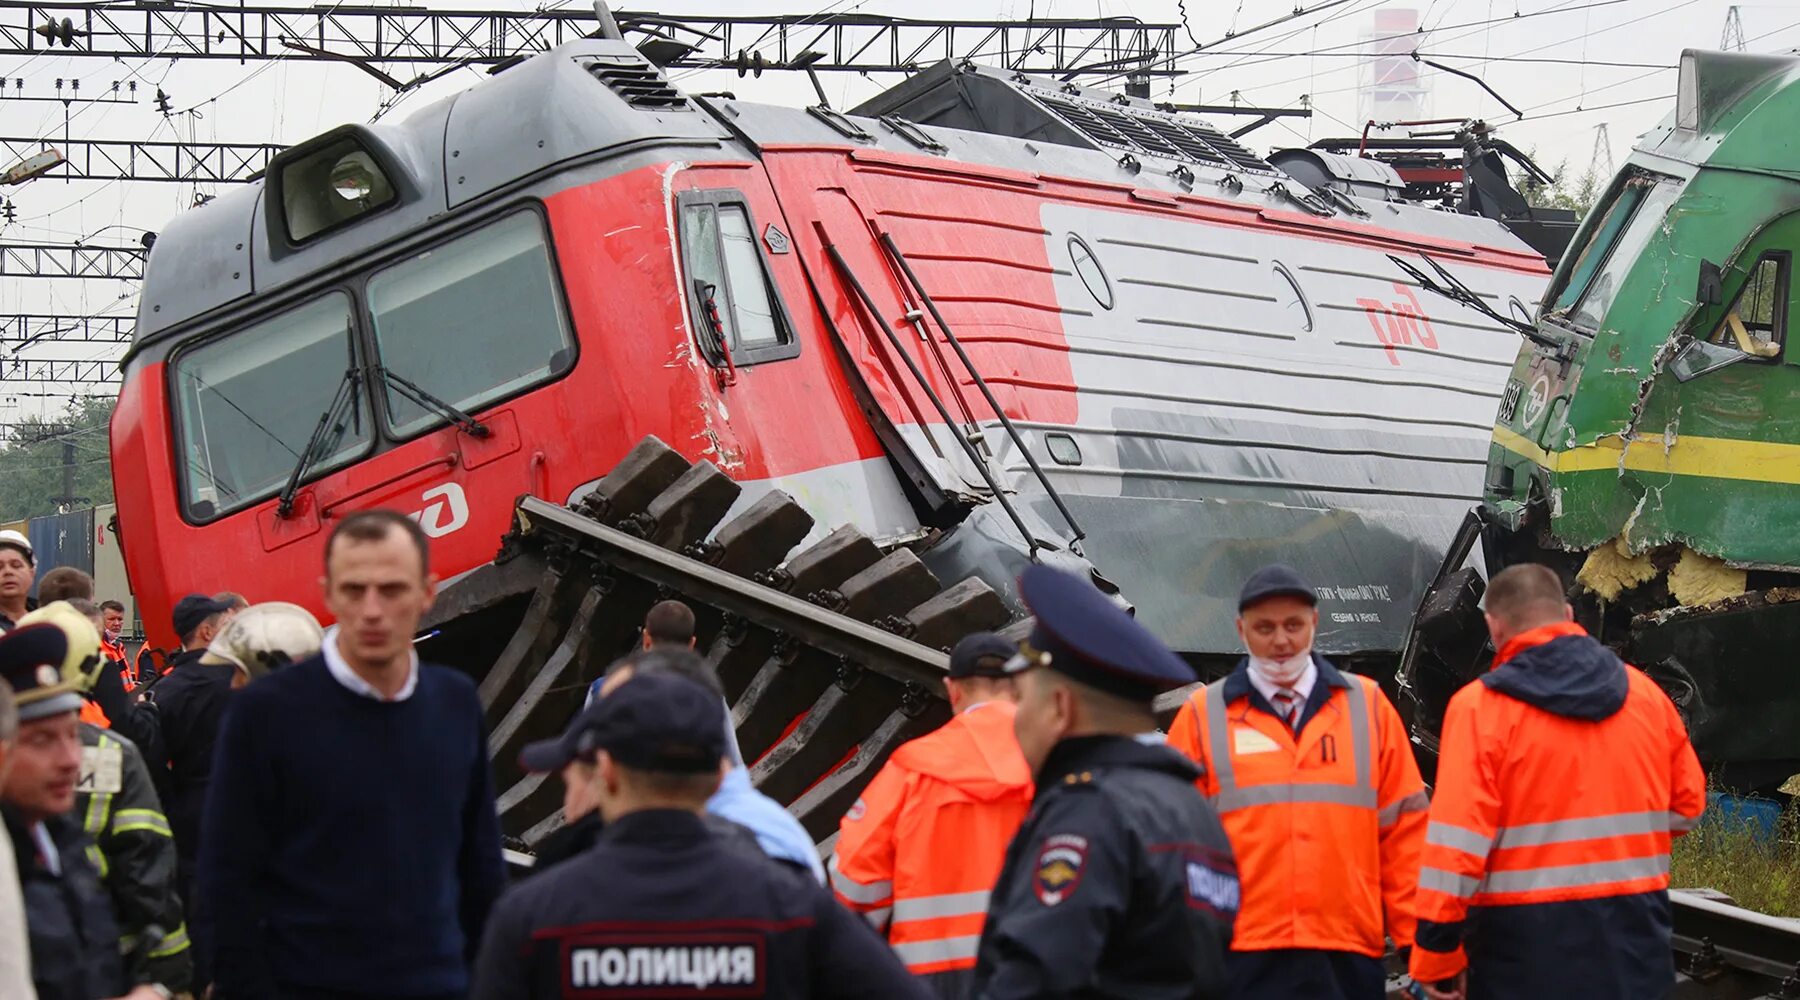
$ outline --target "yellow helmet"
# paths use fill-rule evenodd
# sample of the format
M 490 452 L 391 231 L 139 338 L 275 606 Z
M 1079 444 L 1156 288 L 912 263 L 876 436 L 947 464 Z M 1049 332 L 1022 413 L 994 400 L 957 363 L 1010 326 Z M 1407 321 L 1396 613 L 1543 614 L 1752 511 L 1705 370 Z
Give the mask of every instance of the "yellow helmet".
M 84 692 L 91 690 L 100 675 L 104 662 L 101 651 L 99 632 L 88 617 L 66 601 L 56 601 L 28 613 L 17 621 L 20 627 L 39 622 L 47 622 L 60 626 L 68 637 L 68 649 L 61 669 L 64 679 L 78 690 Z

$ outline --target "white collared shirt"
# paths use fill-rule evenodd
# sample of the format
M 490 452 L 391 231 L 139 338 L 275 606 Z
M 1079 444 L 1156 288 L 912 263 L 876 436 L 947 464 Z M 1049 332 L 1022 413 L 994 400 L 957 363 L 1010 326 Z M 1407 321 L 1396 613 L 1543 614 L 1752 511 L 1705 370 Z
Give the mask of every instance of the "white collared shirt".
M 1309 654 L 1307 666 L 1292 688 L 1302 712 L 1309 699 L 1318 677 L 1316 662 Z M 1269 705 L 1275 706 L 1274 694 L 1280 687 L 1267 680 L 1253 667 L 1249 667 L 1246 672 L 1253 686 Z
M 416 687 L 419 673 L 419 662 L 416 650 L 409 649 L 409 672 L 406 680 L 397 693 L 391 698 L 385 696 L 355 672 L 343 658 L 337 644 L 339 628 L 335 624 L 324 632 L 322 652 L 326 667 L 333 678 L 345 688 L 358 695 L 377 701 L 404 701 L 411 697 Z

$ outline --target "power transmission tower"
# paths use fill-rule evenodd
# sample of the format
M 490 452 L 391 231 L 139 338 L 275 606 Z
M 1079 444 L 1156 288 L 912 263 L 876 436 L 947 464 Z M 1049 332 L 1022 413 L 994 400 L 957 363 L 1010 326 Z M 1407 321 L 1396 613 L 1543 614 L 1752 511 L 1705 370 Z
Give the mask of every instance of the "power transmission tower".
M 1610 179 L 1614 172 L 1614 165 L 1607 122 L 1601 122 L 1595 128 L 1594 144 L 1590 160 L 1596 176 L 1603 181 Z
M 1746 44 L 1739 6 L 1729 6 L 1722 31 L 1719 48 L 1724 51 L 1745 51 Z

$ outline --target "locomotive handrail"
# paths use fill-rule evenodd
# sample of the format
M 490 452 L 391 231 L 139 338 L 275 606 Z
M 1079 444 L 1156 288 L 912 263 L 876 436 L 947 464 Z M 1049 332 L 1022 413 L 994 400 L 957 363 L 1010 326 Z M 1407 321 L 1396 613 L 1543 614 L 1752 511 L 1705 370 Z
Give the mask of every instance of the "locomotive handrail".
M 1080 542 L 1086 535 L 1030 450 L 1019 431 L 1004 411 L 985 379 L 976 368 L 967 352 L 941 313 L 934 300 L 910 266 L 889 232 L 882 231 L 878 239 L 914 289 L 1014 443 L 1025 459 L 1033 473 L 1073 532 L 1073 541 Z
M 965 455 L 983 478 L 995 498 L 1001 505 L 1028 544 L 1030 558 L 1035 562 L 1037 549 L 1052 547 L 1032 533 L 1005 494 L 990 468 L 977 452 L 966 435 L 957 430 L 956 422 L 941 398 L 932 387 L 918 364 L 905 349 L 901 341 L 834 243 L 828 241 L 824 248 L 840 277 L 854 292 L 858 300 L 876 323 L 953 434 Z M 930 428 L 922 428 L 923 432 L 930 438 Z

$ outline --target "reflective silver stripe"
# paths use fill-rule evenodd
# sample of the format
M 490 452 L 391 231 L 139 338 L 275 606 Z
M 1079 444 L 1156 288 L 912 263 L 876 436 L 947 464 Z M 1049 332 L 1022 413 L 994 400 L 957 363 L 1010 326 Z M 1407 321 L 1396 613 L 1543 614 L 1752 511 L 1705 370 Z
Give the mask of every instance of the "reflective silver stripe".
M 1692 830 L 1698 822 L 1700 816 L 1688 817 L 1676 812 L 1669 812 L 1668 817 L 1668 825 L 1671 832 L 1687 832 Z
M 892 912 L 892 907 L 883 907 L 861 913 L 865 920 L 878 931 L 885 932 L 889 925 Z
M 1426 844 L 1444 847 L 1481 857 L 1486 857 L 1492 844 L 1492 839 L 1476 832 L 1447 822 L 1432 820 L 1427 827 Z
M 898 922 L 978 914 L 985 915 L 988 908 L 990 893 L 984 890 L 896 900 L 893 907 L 894 921 Z
M 1235 776 L 1230 751 L 1230 744 L 1223 691 L 1224 681 L 1220 680 L 1206 685 L 1204 698 L 1211 759 L 1210 763 L 1217 780 L 1220 794 L 1228 793 L 1236 788 Z
M 893 886 L 891 881 L 882 881 L 865 884 L 858 882 L 843 874 L 839 868 L 839 857 L 834 854 L 828 866 L 828 872 L 833 889 L 846 899 L 854 903 L 863 904 L 872 904 L 882 902 L 892 896 Z
M 1401 816 L 1413 813 L 1426 811 L 1429 807 L 1429 799 L 1425 792 L 1421 790 L 1404 797 L 1380 809 L 1379 814 L 1379 826 L 1384 829 L 1397 823 Z
M 1216 809 L 1221 813 L 1257 806 L 1280 804 L 1337 804 L 1374 810 L 1376 806 L 1376 794 L 1373 789 L 1329 783 L 1271 783 L 1236 789 L 1211 797 Z
M 1666 853 L 1652 856 L 1604 862 L 1489 872 L 1481 887 L 1481 892 L 1491 894 L 1521 892 L 1546 889 L 1586 887 L 1668 875 L 1670 859 Z
M 1355 783 L 1358 788 L 1375 789 L 1372 777 L 1372 761 L 1369 706 L 1361 681 L 1353 675 L 1347 679 L 1347 705 L 1350 717 L 1355 770 Z
M 1614 814 L 1503 827 L 1497 831 L 1496 849 L 1556 844 L 1611 837 L 1667 832 L 1670 827 L 1669 814 L 1665 811 Z
M 979 935 L 964 936 L 893 944 L 893 950 L 903 963 L 909 967 L 953 960 L 973 960 L 978 953 Z
M 1427 866 L 1421 868 L 1418 885 L 1421 890 L 1432 890 L 1463 899 L 1472 898 L 1481 882 L 1476 878 L 1462 875 L 1441 869 Z

